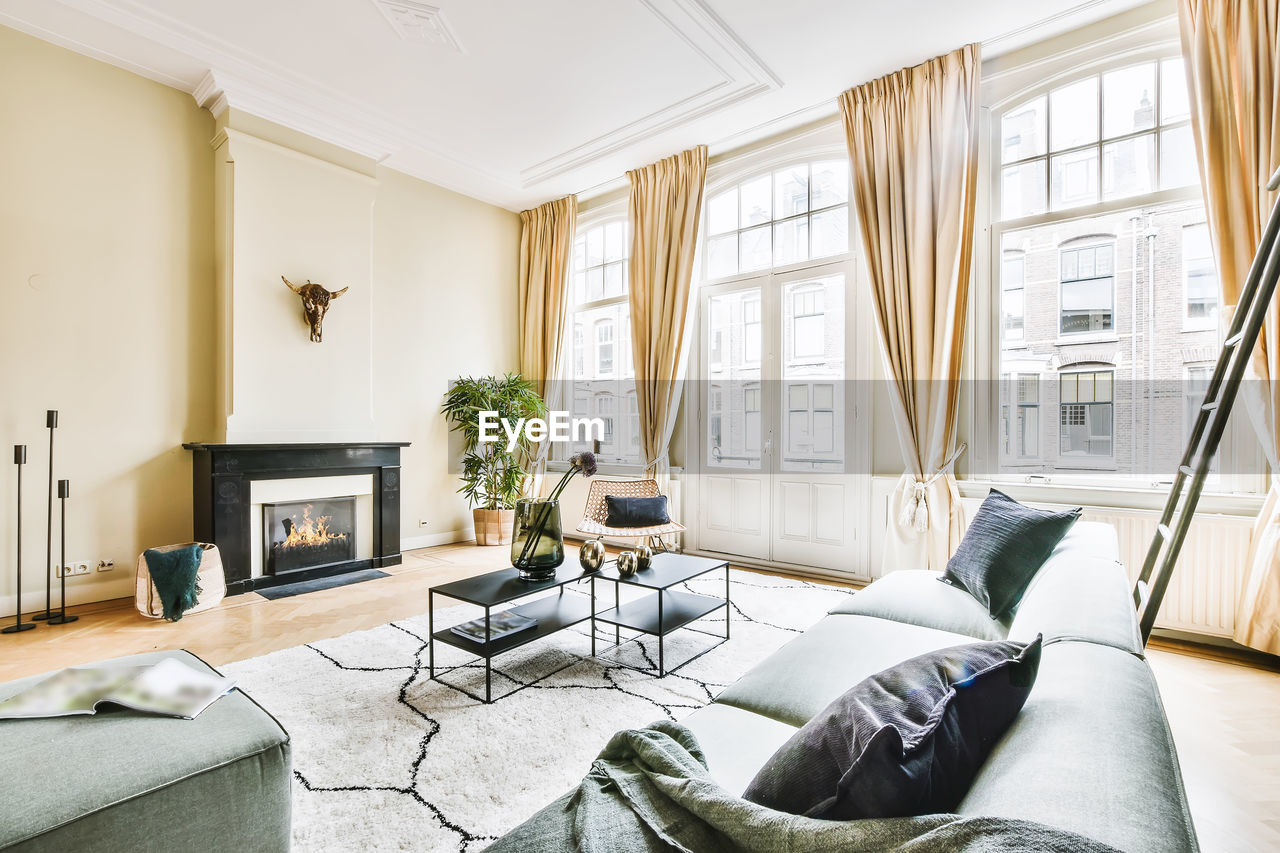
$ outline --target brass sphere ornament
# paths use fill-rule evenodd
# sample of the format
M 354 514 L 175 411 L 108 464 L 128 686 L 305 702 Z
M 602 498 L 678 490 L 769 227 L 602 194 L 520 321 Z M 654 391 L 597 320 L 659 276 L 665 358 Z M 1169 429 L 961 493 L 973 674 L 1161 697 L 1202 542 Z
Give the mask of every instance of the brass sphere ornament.
M 637 560 L 637 570 L 644 571 L 650 569 L 652 563 L 653 553 L 652 548 L 647 545 L 642 544 L 635 549 Z
M 599 539 L 584 541 L 580 548 L 579 557 L 580 565 L 585 571 L 592 572 L 600 570 L 605 558 L 605 548 Z
M 616 564 L 619 575 L 623 577 L 631 577 L 636 573 L 638 566 L 638 558 L 635 551 L 627 550 L 619 553 Z

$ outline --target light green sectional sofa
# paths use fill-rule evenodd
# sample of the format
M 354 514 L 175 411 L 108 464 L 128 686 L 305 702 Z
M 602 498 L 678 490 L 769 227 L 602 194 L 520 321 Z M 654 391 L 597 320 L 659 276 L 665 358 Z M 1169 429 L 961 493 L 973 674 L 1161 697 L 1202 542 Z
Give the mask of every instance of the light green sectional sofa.
M 5 765 L 0 777 L 0 852 L 91 851 L 98 853 L 158 851 L 252 851 L 264 853 L 289 850 L 292 770 L 289 737 L 281 726 L 246 695 L 235 689 L 190 721 L 126 712 L 60 718 L 0 721 L 0 757 Z M 100 664 L 145 665 L 174 656 L 199 669 L 210 669 L 200 659 L 184 651 L 164 651 L 105 661 Z M 0 684 L 0 700 L 12 696 L 48 676 L 41 676 Z
M 1174 747 L 1153 673 L 1146 662 L 1114 529 L 1106 524 L 1075 523 L 1034 579 L 1011 619 L 997 622 L 966 591 L 938 582 L 938 573 L 908 570 L 894 572 L 849 597 L 812 628 L 751 670 L 710 704 L 682 721 L 700 739 L 712 776 L 730 790 L 740 794 L 767 759 L 806 721 L 863 678 L 913 656 L 952 645 L 1004 638 L 1027 641 L 1042 633 L 1045 643 L 1037 681 L 1021 713 L 986 761 L 957 810 L 961 815 L 986 815 L 1026 819 L 1074 831 L 1132 853 L 1169 853 L 1198 850 Z

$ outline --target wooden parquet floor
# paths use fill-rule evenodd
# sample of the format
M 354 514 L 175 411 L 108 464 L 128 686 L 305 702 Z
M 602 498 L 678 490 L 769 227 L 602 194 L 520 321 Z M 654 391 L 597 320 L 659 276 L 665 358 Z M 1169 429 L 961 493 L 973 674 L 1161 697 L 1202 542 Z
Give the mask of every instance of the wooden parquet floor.
M 186 648 L 216 666 L 368 628 L 425 612 L 427 587 L 501 567 L 505 551 L 463 543 L 406 553 L 403 565 L 387 569 L 391 577 L 274 601 L 252 593 L 228 599 L 224 606 L 171 624 L 140 618 L 127 598 L 70 608 L 81 618 L 76 623 L 0 637 L 0 682 L 107 658 L 166 648 Z M 1193 816 L 1204 851 L 1280 851 L 1280 674 L 1153 645 L 1148 656 L 1157 677 L 1179 753 Z

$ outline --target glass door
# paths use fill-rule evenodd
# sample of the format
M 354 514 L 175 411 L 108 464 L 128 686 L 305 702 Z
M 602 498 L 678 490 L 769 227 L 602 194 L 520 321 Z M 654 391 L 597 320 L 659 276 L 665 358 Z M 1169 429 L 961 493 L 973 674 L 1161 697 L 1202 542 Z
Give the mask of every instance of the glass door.
M 701 364 L 699 432 L 703 464 L 699 487 L 698 544 L 702 550 L 848 571 L 854 559 L 854 534 L 858 527 L 852 478 L 847 470 L 856 413 L 846 379 L 852 350 L 848 330 L 851 308 L 846 293 L 850 265 L 840 262 L 704 288 L 701 301 Z

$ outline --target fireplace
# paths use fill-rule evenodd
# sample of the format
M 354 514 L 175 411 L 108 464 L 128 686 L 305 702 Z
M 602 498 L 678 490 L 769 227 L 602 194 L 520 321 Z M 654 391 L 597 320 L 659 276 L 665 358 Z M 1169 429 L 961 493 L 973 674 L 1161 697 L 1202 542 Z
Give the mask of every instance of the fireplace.
M 262 564 L 265 573 L 275 575 L 301 570 L 322 568 L 356 559 L 356 496 L 347 496 L 320 500 L 262 504 L 263 555 Z
M 399 442 L 296 444 L 186 444 L 193 454 L 193 507 L 195 539 L 219 545 L 229 594 L 400 563 L 400 449 L 408 444 Z

